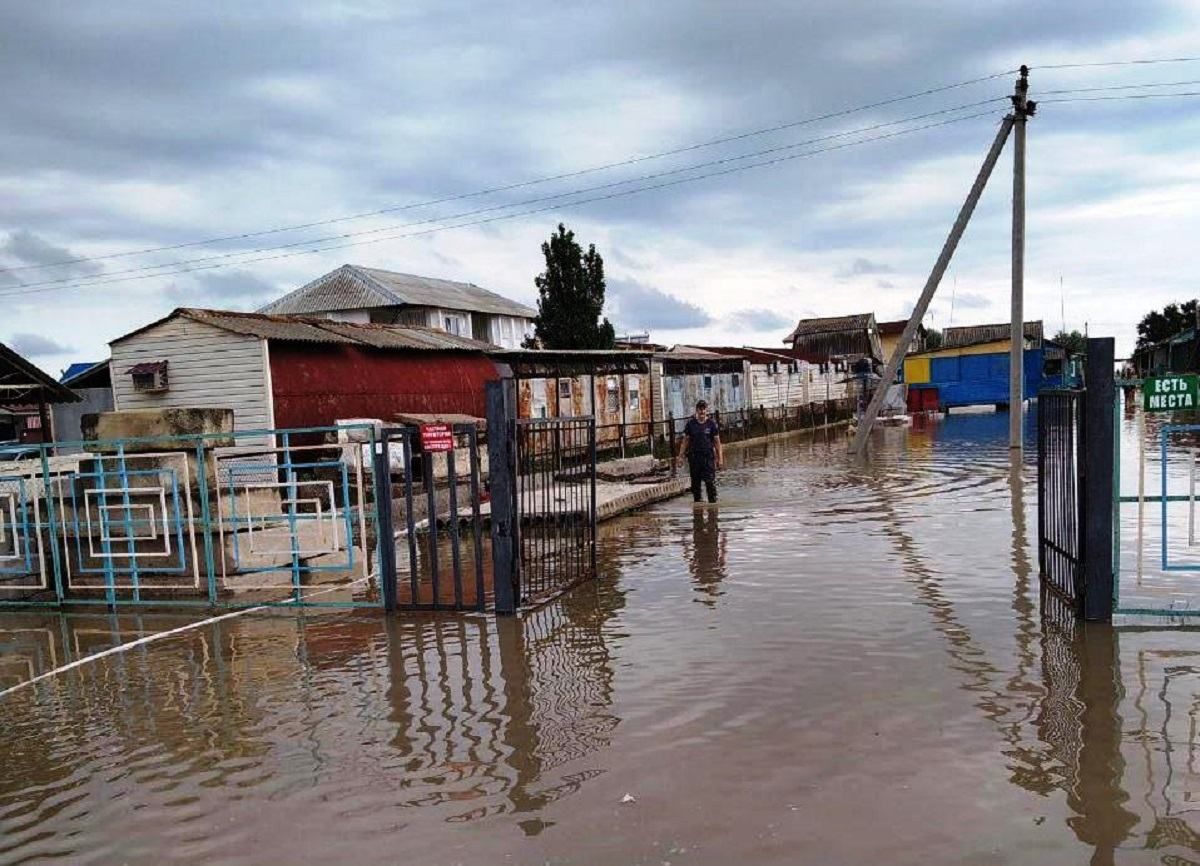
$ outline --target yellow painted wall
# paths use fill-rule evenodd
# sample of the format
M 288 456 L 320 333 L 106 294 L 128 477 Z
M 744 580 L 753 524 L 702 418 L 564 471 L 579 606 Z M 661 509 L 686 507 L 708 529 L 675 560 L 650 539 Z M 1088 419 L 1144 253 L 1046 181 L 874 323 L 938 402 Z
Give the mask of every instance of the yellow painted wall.
M 1005 339 L 984 343 L 974 344 L 969 346 L 927 351 L 909 357 L 918 358 L 949 357 L 997 353 L 1006 353 L 1010 351 L 1010 340 Z
M 929 383 L 931 376 L 931 362 L 929 357 L 914 357 L 905 359 L 904 368 L 904 381 L 909 384 L 918 384 Z
M 880 335 L 884 363 L 890 359 L 895 349 L 899 342 L 899 335 Z

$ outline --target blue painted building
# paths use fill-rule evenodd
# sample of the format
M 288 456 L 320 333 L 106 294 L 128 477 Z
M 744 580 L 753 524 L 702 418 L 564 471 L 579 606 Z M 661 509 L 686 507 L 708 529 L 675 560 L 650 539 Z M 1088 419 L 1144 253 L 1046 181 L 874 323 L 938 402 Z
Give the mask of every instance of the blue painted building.
M 936 349 L 912 355 L 905 361 L 903 377 L 909 389 L 909 406 L 911 410 L 946 410 L 950 408 L 977 405 L 1006 406 L 1009 400 L 1010 344 L 1007 325 L 946 330 L 947 343 Z M 1042 340 L 1041 322 L 1031 322 L 1026 325 L 1024 357 L 1024 395 L 1026 399 L 1035 398 L 1043 389 L 1066 387 L 1073 379 L 1073 366 L 1064 349 L 1053 342 Z

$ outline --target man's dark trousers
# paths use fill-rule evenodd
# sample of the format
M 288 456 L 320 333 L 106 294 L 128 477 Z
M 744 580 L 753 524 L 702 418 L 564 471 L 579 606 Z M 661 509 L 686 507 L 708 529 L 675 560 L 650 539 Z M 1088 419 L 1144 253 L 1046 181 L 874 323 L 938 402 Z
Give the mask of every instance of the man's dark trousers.
M 706 489 L 709 502 L 717 502 L 717 491 L 715 481 L 715 461 L 712 454 L 698 454 L 688 456 L 691 481 L 691 488 L 694 502 L 702 502 L 701 488 L 702 482 Z

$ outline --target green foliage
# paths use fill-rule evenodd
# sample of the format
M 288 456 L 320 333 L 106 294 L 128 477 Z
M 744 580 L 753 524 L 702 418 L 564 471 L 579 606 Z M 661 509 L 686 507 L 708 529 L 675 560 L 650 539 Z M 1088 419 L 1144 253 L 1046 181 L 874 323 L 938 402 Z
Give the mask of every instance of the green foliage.
M 1138 335 L 1137 348 L 1141 349 L 1171 337 L 1183 330 L 1193 326 L 1196 321 L 1196 300 L 1190 300 L 1181 304 L 1173 303 L 1169 304 L 1160 311 L 1153 311 L 1145 315 L 1137 325 Z
M 560 223 L 556 232 L 542 246 L 546 270 L 534 279 L 539 293 L 535 332 L 530 344 L 549 349 L 612 349 L 615 338 L 614 328 L 607 318 L 601 318 L 605 297 L 605 283 L 603 259 L 592 244 L 584 254 L 573 233 Z
M 1052 342 L 1056 343 L 1064 348 L 1069 355 L 1084 355 L 1086 350 L 1086 336 L 1077 330 L 1069 331 L 1061 330 L 1052 338 Z
M 941 330 L 931 328 L 927 328 L 925 332 L 925 350 L 935 350 L 941 348 L 943 341 L 943 334 Z

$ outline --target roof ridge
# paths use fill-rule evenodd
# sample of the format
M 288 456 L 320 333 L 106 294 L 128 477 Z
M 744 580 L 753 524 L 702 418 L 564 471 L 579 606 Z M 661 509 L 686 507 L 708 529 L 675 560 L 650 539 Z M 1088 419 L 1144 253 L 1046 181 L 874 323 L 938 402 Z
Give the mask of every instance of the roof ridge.
M 407 303 L 368 271 L 373 270 L 364 266 L 347 263 L 341 266 L 340 270 L 346 270 L 365 283 L 372 289 L 395 305 L 402 305 Z

